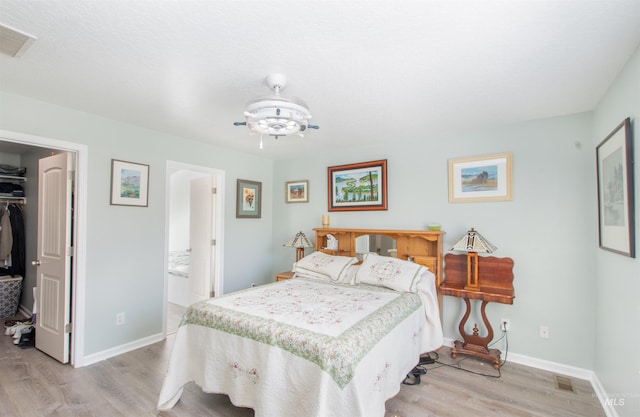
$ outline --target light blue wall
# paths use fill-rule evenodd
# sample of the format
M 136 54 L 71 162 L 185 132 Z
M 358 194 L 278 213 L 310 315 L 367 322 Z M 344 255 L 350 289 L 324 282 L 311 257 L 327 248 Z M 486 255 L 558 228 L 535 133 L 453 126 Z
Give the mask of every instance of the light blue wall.
M 595 371 L 612 399 L 618 400 L 616 410 L 621 417 L 640 416 L 640 246 L 640 125 L 638 119 L 640 112 L 640 47 L 627 64 L 596 110 L 594 120 L 594 149 L 624 118 L 631 117 L 632 135 L 634 141 L 635 183 L 636 259 L 629 258 L 603 250 L 597 250 L 597 274 L 596 281 L 597 301 L 595 308 L 597 312 L 596 331 L 596 354 Z M 591 172 L 594 178 L 597 173 Z
M 430 222 L 439 222 L 446 233 L 446 249 L 470 227 L 475 227 L 499 248 L 495 255 L 514 258 L 516 300 L 513 305 L 490 304 L 486 311 L 497 329 L 501 318 L 512 319 L 509 347 L 512 352 L 589 369 L 595 364 L 593 347 L 594 339 L 596 271 L 595 267 L 593 237 L 595 233 L 595 187 L 592 176 L 594 156 L 591 138 L 592 115 L 587 113 L 525 123 L 496 128 L 481 128 L 471 131 L 442 134 L 417 133 L 418 138 L 411 142 L 390 143 L 386 145 L 357 148 L 334 154 L 318 155 L 308 159 L 276 162 L 274 178 L 274 248 L 299 229 L 313 236 L 312 228 L 320 226 L 321 214 L 327 212 L 327 166 L 381 159 L 388 159 L 388 210 L 367 212 L 331 212 L 331 226 L 391 229 L 423 229 Z M 488 154 L 510 151 L 513 155 L 513 200 L 508 202 L 448 203 L 448 159 Z M 284 204 L 284 182 L 299 179 L 309 179 L 310 199 L 309 204 Z M 457 324 L 463 312 L 461 300 L 445 296 L 444 307 L 445 337 L 457 338 Z M 289 269 L 294 256 L 290 248 L 279 248 L 274 267 L 281 270 Z M 549 325 L 551 337 L 547 340 L 539 337 L 539 325 Z
M 226 175 L 225 194 L 225 214 L 224 291 L 228 292 L 247 287 L 253 282 L 265 282 L 271 279 L 272 186 L 273 162 L 230 150 L 184 139 L 10 94 L 0 93 L 0 129 L 88 145 L 88 173 L 88 194 L 85 355 L 96 353 L 160 333 L 162 328 L 164 273 L 165 203 L 166 160 L 171 160 L 224 170 Z M 149 208 L 113 206 L 109 204 L 111 158 L 150 164 Z M 263 181 L 262 219 L 235 219 L 236 178 Z M 115 327 L 115 315 L 119 312 L 126 312 L 127 325 Z M 251 269 L 244 263 L 250 253 Z
M 640 296 L 640 250 L 636 260 L 598 249 L 595 147 L 625 117 L 631 117 L 635 143 L 634 160 L 640 162 L 640 128 L 636 119 L 640 111 L 640 50 L 637 50 L 595 112 L 523 123 L 499 128 L 480 128 L 471 132 L 456 132 L 445 135 L 423 134 L 414 142 L 365 147 L 298 160 L 276 162 L 274 177 L 274 248 L 299 229 L 312 236 L 314 227 L 320 227 L 321 214 L 327 213 L 327 166 L 388 158 L 389 192 L 389 211 L 383 212 L 331 213 L 331 225 L 335 227 L 388 228 L 423 228 L 430 222 L 440 222 L 447 233 L 445 241 L 450 244 L 469 227 L 474 226 L 500 248 L 496 255 L 514 258 L 516 300 L 512 306 L 490 304 L 486 310 L 496 328 L 500 318 L 511 318 L 510 350 L 520 354 L 595 371 L 609 397 L 617 401 L 616 412 L 625 417 L 640 415 Z M 449 204 L 447 196 L 447 159 L 506 151 L 513 152 L 513 198 L 512 202 Z M 310 185 L 310 202 L 306 204 L 284 204 L 284 182 L 308 178 Z M 457 324 L 462 313 L 459 302 L 445 296 L 444 321 L 446 337 L 457 339 Z M 294 256 L 288 248 L 281 248 L 275 252 L 274 272 L 289 269 Z M 640 170 L 636 161 L 635 175 L 636 217 L 636 247 L 640 245 Z M 539 339 L 539 325 L 550 326 L 550 339 Z

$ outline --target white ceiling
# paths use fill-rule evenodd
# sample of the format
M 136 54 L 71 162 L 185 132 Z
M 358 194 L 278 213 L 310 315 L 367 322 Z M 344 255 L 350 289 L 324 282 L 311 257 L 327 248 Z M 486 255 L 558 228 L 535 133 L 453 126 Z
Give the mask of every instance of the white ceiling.
M 436 140 L 438 130 L 509 123 L 593 110 L 640 41 L 640 0 L 506 1 L 322 1 L 318 0 L 266 1 L 170 1 L 0 0 L 0 22 L 38 38 L 20 59 L 0 55 L 0 89 L 188 138 L 228 146 L 278 160 L 384 141 Z M 232 122 L 242 121 L 245 102 L 271 93 L 264 81 L 267 73 L 283 72 L 289 80 L 282 94 L 300 97 L 308 103 L 319 130 L 311 130 L 303 137 L 265 138 L 265 149 L 258 150 L 258 138 Z

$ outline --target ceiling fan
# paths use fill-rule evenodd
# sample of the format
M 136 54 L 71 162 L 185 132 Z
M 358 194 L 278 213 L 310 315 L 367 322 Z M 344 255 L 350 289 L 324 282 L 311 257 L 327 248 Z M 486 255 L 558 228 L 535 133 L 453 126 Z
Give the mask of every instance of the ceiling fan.
M 234 122 L 234 126 L 247 126 L 252 134 L 261 134 L 260 148 L 263 148 L 262 135 L 268 135 L 277 138 L 281 136 L 296 135 L 303 137 L 306 129 L 319 129 L 319 125 L 312 125 L 308 123 L 312 116 L 305 102 L 298 98 L 279 95 L 286 85 L 286 77 L 282 74 L 271 74 L 266 77 L 266 82 L 270 89 L 274 90 L 274 94 L 264 97 L 249 101 L 246 106 L 244 113 L 246 121 L 242 122 Z

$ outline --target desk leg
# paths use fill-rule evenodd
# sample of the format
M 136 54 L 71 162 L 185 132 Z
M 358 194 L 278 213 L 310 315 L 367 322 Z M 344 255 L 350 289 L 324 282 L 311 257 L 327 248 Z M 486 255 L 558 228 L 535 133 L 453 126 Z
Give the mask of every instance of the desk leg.
M 469 298 L 464 298 L 466 306 L 466 311 L 459 325 L 459 331 L 464 341 L 455 341 L 454 346 L 451 350 L 451 354 L 452 358 L 456 358 L 457 354 L 465 354 L 483 358 L 492 362 L 495 369 L 500 369 L 500 356 L 501 352 L 497 349 L 489 349 L 488 345 L 492 340 L 494 335 L 492 327 L 486 316 L 485 308 L 489 301 L 482 301 L 481 310 L 481 314 L 483 322 L 488 332 L 487 336 L 483 337 L 478 335 L 477 323 L 473 329 L 473 334 L 466 333 L 465 326 L 471 313 L 471 304 Z

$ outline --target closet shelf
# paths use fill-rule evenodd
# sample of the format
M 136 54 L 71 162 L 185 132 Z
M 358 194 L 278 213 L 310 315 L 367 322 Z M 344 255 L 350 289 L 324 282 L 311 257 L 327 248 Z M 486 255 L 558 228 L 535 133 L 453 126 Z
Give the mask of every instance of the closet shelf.
M 0 174 L 0 179 L 5 179 L 19 181 L 26 182 L 27 180 L 27 178 L 26 177 L 18 176 L 14 176 L 2 174 Z
M 26 197 L 24 196 L 24 192 L 22 192 L 23 196 L 0 195 L 0 202 L 7 203 L 17 203 L 26 204 Z M 27 178 L 23 176 L 3 174 L 0 174 L 0 182 L 9 181 L 14 183 L 19 182 L 26 182 Z
M 3 196 L 2 196 L 0 196 L 0 202 L 5 203 L 19 203 L 26 204 L 26 197 Z

